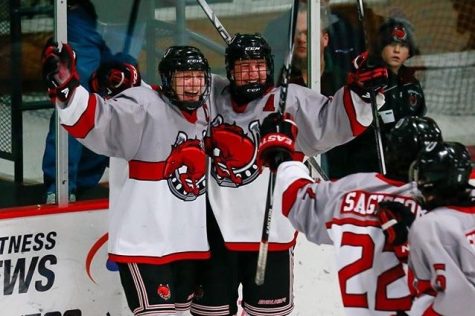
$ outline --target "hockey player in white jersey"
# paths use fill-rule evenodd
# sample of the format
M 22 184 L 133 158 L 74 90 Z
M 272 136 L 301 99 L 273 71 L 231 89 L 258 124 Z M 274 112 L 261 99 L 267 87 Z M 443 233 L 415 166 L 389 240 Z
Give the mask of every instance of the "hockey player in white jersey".
M 259 245 L 261 238 L 269 173 L 267 168 L 260 173 L 257 160 L 259 139 L 259 127 L 264 118 L 278 111 L 281 88 L 273 86 L 273 62 L 271 49 L 263 37 L 258 34 L 236 34 L 225 53 L 226 70 L 230 85 L 210 99 L 212 116 L 210 134 L 205 143 L 212 160 L 208 190 L 210 206 L 208 229 L 212 257 L 202 274 L 202 294 L 193 302 L 192 311 L 193 315 L 234 315 L 237 311 L 238 286 L 242 285 L 243 297 L 242 306 L 248 315 L 288 315 L 293 310 L 293 250 L 296 240 L 296 232 L 284 216 L 275 213 L 270 233 L 268 261 L 265 284 L 258 286 L 254 283 Z M 353 138 L 365 130 L 372 120 L 371 106 L 362 99 L 368 85 L 377 83 L 383 86 L 387 74 L 383 68 L 366 68 L 362 65 L 353 75 L 354 81 L 351 87 L 346 86 L 337 92 L 332 100 L 307 88 L 291 84 L 288 88 L 286 111 L 293 115 L 297 124 L 302 131 L 297 140 L 298 151 L 309 156 L 328 150 Z M 379 106 L 383 103 L 382 95 L 378 95 Z
M 475 201 L 471 193 L 474 188 L 468 184 L 471 171 L 470 155 L 464 146 L 459 143 L 440 143 L 435 146 L 431 146 L 422 152 L 415 163 L 411 173 L 423 198 L 422 205 L 427 209 L 428 213 L 414 222 L 409 231 L 409 242 L 410 248 L 409 265 L 415 276 L 418 293 L 411 311 L 411 315 L 445 315 L 470 316 L 475 314 Z
M 110 259 L 118 263 L 122 285 L 130 308 L 134 315 L 175 315 L 189 308 L 194 290 L 195 265 L 197 260 L 210 258 L 209 248 L 206 236 L 205 186 L 206 162 L 202 139 L 207 128 L 207 115 L 203 105 L 210 91 L 210 76 L 208 62 L 197 48 L 186 46 L 175 46 L 168 49 L 159 66 L 163 86 L 159 92 L 143 87 L 133 87 L 106 100 L 95 94 L 89 94 L 78 82 L 78 77 L 75 67 L 75 54 L 69 45 L 63 44 L 60 50 L 55 44 L 46 48 L 43 57 L 43 72 L 51 97 L 56 99 L 56 105 L 62 125 L 81 142 L 96 152 L 112 157 L 119 157 L 129 161 L 129 174 L 119 194 L 114 213 L 110 215 L 108 248 Z
M 435 122 L 429 118 L 407 117 L 400 120 L 392 130 L 385 148 L 385 155 L 387 159 L 387 176 L 377 173 L 359 173 L 350 175 L 333 182 L 328 181 L 316 182 L 309 176 L 308 170 L 302 162 L 288 161 L 281 163 L 278 167 L 274 196 L 274 213 L 280 213 L 287 217 L 294 227 L 305 235 L 309 241 L 319 244 L 333 244 L 336 251 L 336 261 L 342 301 L 346 315 L 402 315 L 410 309 L 412 301 L 405 271 L 392 246 L 387 241 L 387 237 L 381 226 L 376 213 L 379 203 L 390 203 L 399 202 L 409 207 L 413 214 L 421 213 L 421 209 L 412 197 L 413 183 L 408 182 L 408 171 L 411 163 L 422 148 L 431 142 L 442 140 L 440 130 Z M 270 146 L 264 142 L 261 146 L 265 149 L 261 153 L 265 165 L 275 166 L 280 162 L 275 160 L 276 152 L 286 153 L 289 160 L 293 149 L 287 142 L 275 142 Z M 274 124 L 274 128 L 261 131 L 265 140 L 277 132 Z M 287 121 L 281 121 L 280 131 L 286 131 Z M 288 139 L 292 139 L 292 134 L 286 133 Z
M 105 99 L 111 98 L 129 88 L 136 86 L 143 86 L 150 87 L 141 78 L 137 63 L 114 62 L 110 62 L 102 63 L 96 71 L 92 75 L 90 81 L 91 92 L 97 93 Z M 109 179 L 108 183 L 109 193 L 109 210 L 114 211 L 120 196 L 120 191 L 123 187 L 129 175 L 128 161 L 124 159 L 116 157 L 109 157 Z

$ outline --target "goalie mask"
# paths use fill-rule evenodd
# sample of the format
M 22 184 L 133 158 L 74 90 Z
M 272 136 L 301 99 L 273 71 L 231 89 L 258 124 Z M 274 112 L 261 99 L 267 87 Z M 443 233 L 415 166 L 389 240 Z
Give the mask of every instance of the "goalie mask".
M 227 77 L 230 81 L 231 94 L 234 100 L 240 104 L 247 103 L 262 96 L 269 87 L 273 86 L 273 59 L 270 46 L 260 34 L 241 34 L 237 33 L 226 49 L 225 54 L 225 61 Z M 263 74 L 259 71 L 254 70 L 254 75 L 248 80 L 245 76 L 251 77 L 251 68 L 246 69 L 241 72 L 236 72 L 235 66 L 237 62 L 246 60 L 264 60 L 266 65 L 265 78 L 262 78 Z M 239 83 L 241 78 L 245 81 L 243 84 Z
M 207 60 L 198 48 L 190 46 L 173 46 L 168 48 L 159 64 L 159 71 L 162 83 L 162 90 L 165 96 L 169 99 L 171 103 L 186 111 L 192 111 L 203 105 L 209 95 L 211 78 L 209 65 Z
M 426 206 L 429 210 L 442 205 L 463 205 L 470 201 L 470 190 L 466 189 L 473 189 L 469 184 L 470 175 L 472 170 L 470 154 L 462 144 L 455 142 L 440 142 L 429 146 L 420 153 L 410 171 L 410 178 L 417 183 L 418 190 L 422 193 Z
M 442 141 L 441 131 L 437 124 L 433 119 L 426 117 L 409 116 L 399 120 L 390 132 L 385 143 L 385 154 L 387 165 L 387 172 L 390 177 L 406 182 L 408 179 L 408 171 L 411 164 L 416 158 L 418 153 L 425 147 L 434 142 L 438 142 Z

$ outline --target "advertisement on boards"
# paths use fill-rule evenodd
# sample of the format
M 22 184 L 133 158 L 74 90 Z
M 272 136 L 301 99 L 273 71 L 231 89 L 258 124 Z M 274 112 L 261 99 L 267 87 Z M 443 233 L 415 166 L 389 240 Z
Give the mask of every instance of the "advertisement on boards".
M 123 295 L 118 271 L 115 264 L 107 260 L 107 201 L 94 203 L 75 203 L 74 207 L 62 208 L 55 206 L 41 206 L 0 212 L 0 314 L 6 316 L 83 316 L 87 315 L 104 316 L 130 315 Z

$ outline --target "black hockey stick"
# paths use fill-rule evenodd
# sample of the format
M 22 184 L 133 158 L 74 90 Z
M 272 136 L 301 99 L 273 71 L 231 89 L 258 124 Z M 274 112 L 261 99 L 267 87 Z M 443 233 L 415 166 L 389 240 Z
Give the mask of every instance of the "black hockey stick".
M 316 171 L 321 180 L 328 181 L 329 179 L 329 178 L 318 163 L 315 157 L 308 157 L 308 158 L 304 163 L 310 171 L 310 173 L 312 168 Z
M 262 233 L 260 244 L 256 270 L 255 281 L 256 285 L 261 285 L 264 283 L 266 266 L 267 266 L 268 243 L 271 224 L 273 203 L 273 197 L 275 181 L 275 174 L 271 172 L 269 176 L 269 180 L 263 224 Z M 279 101 L 278 107 L 278 111 L 282 116 L 285 111 L 288 87 L 291 71 L 291 64 L 294 47 L 294 41 L 298 8 L 299 0 L 294 0 L 291 13 L 289 32 L 289 37 L 288 41 L 289 45 L 289 51 L 285 61 Z M 277 125 L 277 133 L 279 127 Z
M 369 89 L 370 98 L 372 111 L 373 115 L 373 124 L 377 149 L 378 160 L 381 173 L 384 175 L 386 174 L 386 169 L 385 160 L 382 141 L 380 121 L 379 122 L 378 111 L 376 101 L 376 91 L 373 89 Z M 357 0 L 357 8 L 358 16 L 364 35 L 366 49 L 369 49 L 369 37 L 368 32 L 365 25 L 365 21 L 363 0 Z
M 140 5 L 140 0 L 134 0 L 131 11 L 128 23 L 127 30 L 123 51 L 125 54 L 129 54 L 133 34 L 135 27 L 136 22 L 137 20 L 138 12 Z
M 212 10 L 206 1 L 207 0 L 197 0 L 197 1 L 211 22 L 225 42 L 229 45 L 232 41 L 232 37 L 227 31 Z
M 266 207 L 264 217 L 262 233 L 256 270 L 255 283 L 258 285 L 262 285 L 265 277 L 265 270 L 267 263 L 268 243 L 272 213 L 273 192 L 275 180 L 275 175 L 271 173 L 269 178 L 269 182 L 266 200 Z M 285 112 L 285 108 L 288 84 L 290 73 L 290 68 L 293 52 L 293 41 L 295 34 L 295 27 L 297 15 L 298 4 L 299 0 L 295 0 L 292 9 L 289 33 L 289 50 L 287 58 L 284 65 L 283 78 L 278 108 L 278 112 L 282 114 Z M 205 0 L 197 0 L 197 1 L 224 41 L 229 45 L 232 41 L 233 37 L 229 34 L 207 3 Z

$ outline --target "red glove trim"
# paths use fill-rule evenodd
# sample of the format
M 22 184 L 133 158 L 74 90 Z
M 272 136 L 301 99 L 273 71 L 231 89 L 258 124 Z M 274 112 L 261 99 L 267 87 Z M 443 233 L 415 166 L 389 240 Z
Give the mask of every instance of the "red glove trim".
M 367 127 L 363 125 L 358 122 L 356 112 L 351 95 L 351 91 L 348 86 L 344 88 L 344 93 L 343 98 L 345 110 L 349 119 L 352 132 L 355 137 L 363 133 L 367 128 Z
M 266 150 L 270 148 L 277 148 L 275 147 L 287 149 L 289 152 L 293 152 L 295 147 L 294 142 L 291 137 L 285 134 L 281 133 L 270 133 L 266 135 L 261 139 L 259 147 L 259 151 L 262 153 Z
M 377 68 L 359 73 L 358 76 L 358 82 L 359 82 L 363 83 L 367 81 L 371 81 L 373 79 L 380 77 L 386 77 L 388 76 L 387 69 L 385 68 L 379 67 L 381 68 Z

